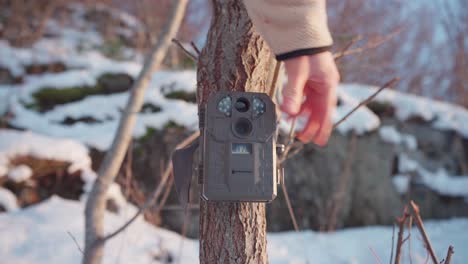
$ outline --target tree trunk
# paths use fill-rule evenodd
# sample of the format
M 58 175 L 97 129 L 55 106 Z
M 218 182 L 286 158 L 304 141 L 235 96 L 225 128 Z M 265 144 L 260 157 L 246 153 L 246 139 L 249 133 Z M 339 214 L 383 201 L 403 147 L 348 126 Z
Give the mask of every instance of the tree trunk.
M 136 122 L 136 113 L 140 111 L 144 99 L 144 95 L 152 76 L 152 74 L 160 65 L 171 43 L 171 39 L 175 36 L 179 28 L 184 15 L 188 0 L 177 0 L 174 4 L 171 14 L 169 16 L 168 21 L 155 45 L 146 60 L 144 66 L 131 90 L 125 110 L 122 114 L 117 132 L 114 139 L 111 147 L 106 154 L 104 160 L 99 169 L 97 178 L 94 183 L 87 200 L 85 210 L 85 246 L 82 263 L 89 264 L 100 264 L 103 258 L 105 241 L 104 230 L 104 217 L 107 191 L 115 179 L 120 168 L 132 136 L 133 127 Z
M 235 0 L 212 0 L 213 8 L 213 18 L 206 45 L 202 51 L 198 66 L 198 88 L 197 92 L 199 107 L 204 107 L 210 95 L 220 90 L 241 91 L 269 92 L 269 78 L 272 68 L 270 51 L 265 42 L 254 32 L 251 22 L 241 1 Z M 261 203 L 208 202 L 201 199 L 200 204 L 200 263 L 267 263 L 265 204 Z

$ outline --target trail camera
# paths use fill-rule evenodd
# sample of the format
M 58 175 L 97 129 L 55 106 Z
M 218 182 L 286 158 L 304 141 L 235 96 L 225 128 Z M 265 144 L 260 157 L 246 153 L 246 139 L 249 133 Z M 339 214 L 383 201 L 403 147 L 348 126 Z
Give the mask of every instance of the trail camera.
M 275 106 L 270 97 L 264 93 L 242 92 L 233 92 L 221 91 L 209 98 L 205 110 L 200 114 L 201 122 L 201 165 L 199 169 L 199 182 L 201 186 L 201 194 L 204 199 L 216 201 L 236 201 L 267 202 L 271 201 L 276 197 L 278 184 L 276 136 L 277 124 Z M 188 198 L 188 189 L 190 183 L 185 180 L 191 176 L 183 176 L 183 174 L 191 174 L 191 165 L 186 162 L 196 146 L 175 152 L 173 156 L 174 171 L 176 178 L 176 186 L 181 202 Z

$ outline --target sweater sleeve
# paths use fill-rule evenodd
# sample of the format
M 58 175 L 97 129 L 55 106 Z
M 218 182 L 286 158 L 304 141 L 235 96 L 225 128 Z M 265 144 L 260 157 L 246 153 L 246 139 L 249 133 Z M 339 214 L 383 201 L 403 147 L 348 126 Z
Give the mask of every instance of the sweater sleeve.
M 283 60 L 304 55 L 310 55 L 329 50 L 333 42 L 328 28 L 326 8 L 326 0 L 244 0 L 244 4 L 255 28 L 262 36 L 276 55 L 277 60 Z

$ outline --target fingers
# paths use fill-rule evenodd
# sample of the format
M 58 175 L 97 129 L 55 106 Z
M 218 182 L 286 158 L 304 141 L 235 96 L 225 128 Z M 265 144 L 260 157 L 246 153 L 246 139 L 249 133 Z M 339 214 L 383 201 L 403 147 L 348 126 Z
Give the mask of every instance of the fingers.
M 313 63 L 318 67 L 311 67 L 312 71 L 306 86 L 305 91 L 307 99 L 303 106 L 305 112 L 310 113 L 306 124 L 301 132 L 297 134 L 297 138 L 304 142 L 312 142 L 318 145 L 322 146 L 326 145 L 331 135 L 333 129 L 332 116 L 336 108 L 337 97 L 336 92 L 339 81 L 339 74 L 331 56 L 326 56 L 320 59 L 319 63 Z
M 322 87 L 320 89 L 325 92 L 318 93 L 311 89 L 307 89 L 307 99 L 304 106 L 309 114 L 307 122 L 302 131 L 297 134 L 297 138 L 303 142 L 312 142 L 320 146 L 325 146 L 328 141 L 333 129 L 332 117 L 336 104 L 336 85 L 321 84 Z
M 296 134 L 297 138 L 305 143 L 312 142 L 323 147 L 327 143 L 333 129 L 332 116 L 335 109 L 337 100 L 336 91 L 339 81 L 339 74 L 337 69 L 331 52 L 324 52 L 315 55 L 298 57 L 285 61 L 286 74 L 288 75 L 288 83 L 283 89 L 283 101 L 280 107 L 282 111 L 292 116 L 296 116 L 299 114 L 308 114 L 308 118 L 303 130 Z M 306 99 L 303 101 L 305 93 Z
M 291 116 L 296 116 L 300 112 L 301 106 L 303 102 L 303 91 L 309 76 L 309 71 L 308 62 L 305 57 L 298 57 L 285 62 L 285 68 L 288 78 L 287 84 L 285 86 L 282 91 L 283 99 L 280 107 L 282 111 L 286 113 Z

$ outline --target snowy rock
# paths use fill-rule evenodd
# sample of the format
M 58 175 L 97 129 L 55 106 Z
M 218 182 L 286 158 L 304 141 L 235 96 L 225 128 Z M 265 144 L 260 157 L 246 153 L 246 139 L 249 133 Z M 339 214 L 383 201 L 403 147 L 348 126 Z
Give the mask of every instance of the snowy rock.
M 398 193 L 402 194 L 406 194 L 408 192 L 410 183 L 410 176 L 406 175 L 394 175 L 392 178 L 393 185 L 394 185 Z
M 18 209 L 18 205 L 17 200 L 15 196 L 12 192 L 7 189 L 3 188 L 0 187 L 0 207 L 2 207 L 7 211 L 14 211 Z
M 11 169 L 8 173 L 8 178 L 17 183 L 19 183 L 25 181 L 31 177 L 33 173 L 33 172 L 29 166 L 25 165 L 20 165 Z

